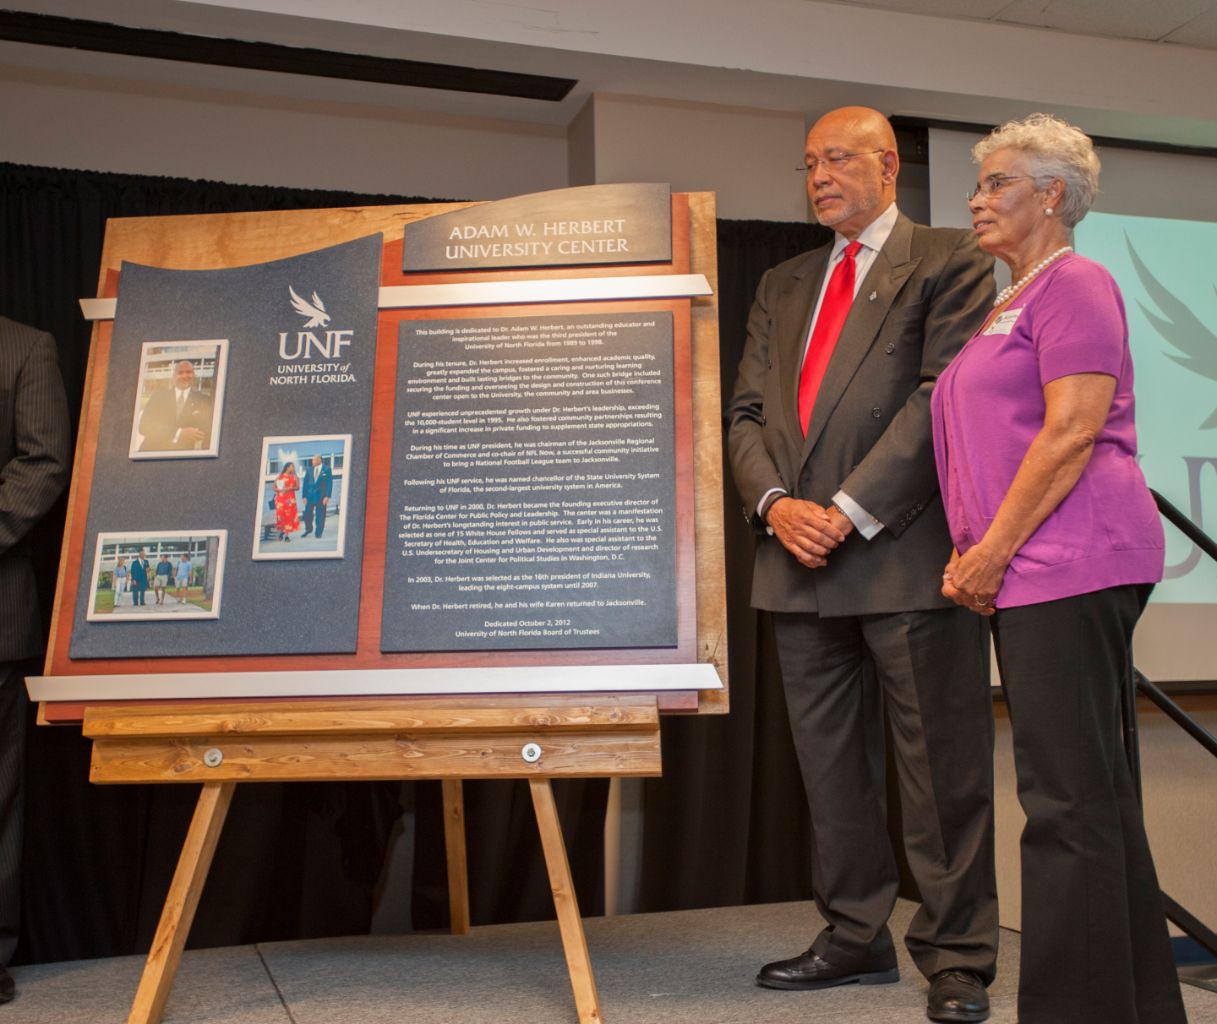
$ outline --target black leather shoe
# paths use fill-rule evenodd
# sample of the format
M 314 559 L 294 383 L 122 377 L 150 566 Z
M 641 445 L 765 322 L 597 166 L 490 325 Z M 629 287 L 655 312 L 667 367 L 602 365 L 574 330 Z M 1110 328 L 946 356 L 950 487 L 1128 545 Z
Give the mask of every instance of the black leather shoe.
M 899 980 L 898 969 L 866 965 L 861 968 L 839 966 L 831 963 L 810 949 L 797 957 L 768 964 L 762 967 L 756 978 L 756 983 L 763 987 L 792 990 L 813 990 L 855 983 L 866 985 L 894 983 Z
M 983 981 L 972 971 L 960 969 L 949 969 L 938 972 L 932 977 L 927 1004 L 927 1016 L 931 1021 L 970 1024 L 987 1020 L 991 1014 L 989 1000 Z
M 6 1003 L 12 1000 L 15 995 L 15 984 L 13 979 L 4 967 L 0 965 L 0 1004 Z

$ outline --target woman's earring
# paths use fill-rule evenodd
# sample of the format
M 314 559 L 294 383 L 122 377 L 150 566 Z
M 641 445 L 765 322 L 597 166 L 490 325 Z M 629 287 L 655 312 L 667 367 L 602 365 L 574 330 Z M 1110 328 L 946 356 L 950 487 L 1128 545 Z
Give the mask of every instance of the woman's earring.
M 1054 208 L 1050 207 L 1044 208 L 1044 214 L 1047 216 L 1052 216 L 1054 213 Z

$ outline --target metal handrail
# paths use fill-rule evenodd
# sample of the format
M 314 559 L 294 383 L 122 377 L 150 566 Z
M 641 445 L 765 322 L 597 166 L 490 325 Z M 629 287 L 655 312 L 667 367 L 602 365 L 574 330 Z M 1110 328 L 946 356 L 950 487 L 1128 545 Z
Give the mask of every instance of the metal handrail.
M 1160 514 L 1178 529 L 1211 558 L 1217 561 L 1217 543 L 1211 538 L 1199 527 L 1194 524 L 1185 514 L 1159 493 L 1151 489 L 1149 490 L 1156 503 Z
M 1142 802 L 1139 738 L 1136 703 L 1137 695 L 1141 693 L 1213 756 L 1217 758 L 1217 738 L 1193 718 L 1169 696 L 1134 667 L 1123 682 L 1123 718 L 1125 749 L 1138 800 Z M 1166 917 L 1211 954 L 1217 957 L 1217 934 L 1166 893 L 1161 892 Z M 1217 543 L 1163 496 L 1151 489 L 1151 493 L 1161 514 L 1213 560 L 1217 561 Z
M 1149 699 L 1207 750 L 1212 756 L 1217 757 L 1217 738 L 1200 724 L 1158 686 L 1150 681 L 1139 670 L 1134 670 L 1138 691 Z

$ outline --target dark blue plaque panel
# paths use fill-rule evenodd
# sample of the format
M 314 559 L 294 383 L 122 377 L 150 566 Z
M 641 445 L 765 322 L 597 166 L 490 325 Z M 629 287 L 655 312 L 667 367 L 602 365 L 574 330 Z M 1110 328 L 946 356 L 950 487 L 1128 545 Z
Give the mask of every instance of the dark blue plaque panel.
M 382 238 L 379 234 L 319 251 L 251 267 L 208 271 L 180 271 L 123 264 L 91 490 L 87 528 L 70 653 L 73 658 L 283 654 L 355 652 L 356 647 Z M 87 621 L 99 534 L 205 534 L 228 531 L 219 617 L 211 620 L 146 619 L 132 614 L 105 621 Z M 305 438 L 314 435 L 348 435 L 341 500 L 346 503 L 345 557 L 257 561 L 252 559 L 255 527 L 264 498 L 263 437 Z M 131 457 L 138 388 L 148 394 L 146 345 L 227 341 L 217 455 L 205 458 L 168 452 L 164 457 Z
M 385 652 L 676 647 L 673 321 L 670 312 L 650 312 L 403 322 L 400 334 L 381 645 Z

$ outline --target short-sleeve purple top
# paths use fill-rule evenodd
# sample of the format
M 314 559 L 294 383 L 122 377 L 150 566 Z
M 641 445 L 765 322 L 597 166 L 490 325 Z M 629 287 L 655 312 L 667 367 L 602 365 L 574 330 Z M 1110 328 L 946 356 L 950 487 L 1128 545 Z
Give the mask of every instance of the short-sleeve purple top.
M 1113 402 L 1084 471 L 1072 490 L 1015 554 L 994 604 L 1004 609 L 1069 597 L 1119 585 L 1155 582 L 1162 578 L 1165 539 L 1156 506 L 1137 463 L 1132 366 L 1124 304 L 1117 285 L 1104 266 L 1075 254 L 1064 255 L 1039 274 L 998 318 L 974 335 L 938 379 L 932 398 L 934 449 L 952 539 L 961 555 L 984 536 L 1045 417 L 1044 386 L 1052 380 L 1078 373 L 1107 373 L 1117 380 Z

